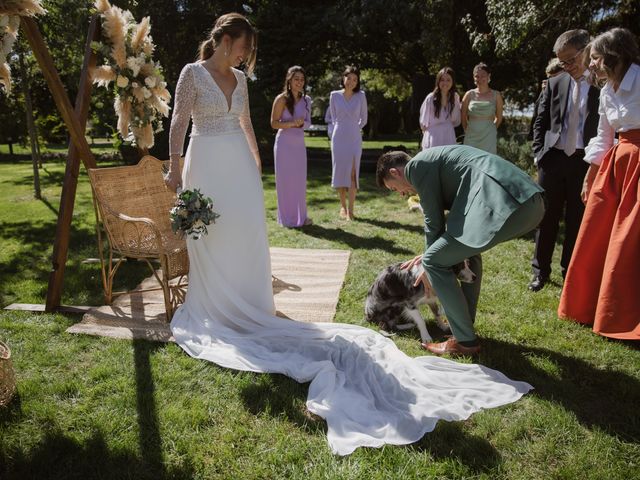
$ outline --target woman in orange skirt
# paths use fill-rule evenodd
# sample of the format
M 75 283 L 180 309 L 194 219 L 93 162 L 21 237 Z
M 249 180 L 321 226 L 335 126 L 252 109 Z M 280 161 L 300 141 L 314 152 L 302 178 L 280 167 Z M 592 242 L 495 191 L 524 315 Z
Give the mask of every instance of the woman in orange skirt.
M 615 28 L 598 36 L 590 45 L 590 69 L 598 78 L 607 79 L 600 96 L 600 121 L 597 136 L 593 138 L 586 149 L 585 161 L 591 164 L 585 180 L 583 195 L 586 207 L 562 293 L 557 315 L 593 326 L 593 331 L 607 337 L 630 340 L 640 340 L 640 290 L 638 278 L 640 274 L 640 53 L 635 36 L 625 29 Z M 614 133 L 618 132 L 618 143 L 614 145 Z

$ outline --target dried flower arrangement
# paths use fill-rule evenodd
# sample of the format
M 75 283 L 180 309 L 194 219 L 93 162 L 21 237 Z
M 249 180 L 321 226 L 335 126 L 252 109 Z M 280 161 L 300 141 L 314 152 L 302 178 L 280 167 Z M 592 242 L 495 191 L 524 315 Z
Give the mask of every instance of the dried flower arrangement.
M 7 59 L 13 49 L 13 46 L 17 38 L 20 24 L 20 16 L 33 16 L 47 12 L 42 8 L 40 0 L 0 0 L 0 85 L 3 85 L 8 94 L 11 90 L 11 71 Z
M 110 5 L 109 0 L 96 0 L 95 7 L 101 16 L 104 42 L 92 42 L 92 47 L 95 52 L 102 55 L 105 63 L 92 71 L 92 80 L 100 86 L 108 87 L 113 81 L 115 96 L 114 106 L 118 119 L 117 129 L 122 138 L 133 142 L 141 149 L 147 149 L 154 145 L 154 133 L 162 130 L 161 118 L 168 116 L 171 95 L 166 88 L 161 66 L 151 58 L 155 48 L 150 33 L 151 28 L 149 17 L 144 17 L 140 23 L 136 23 L 131 12 Z

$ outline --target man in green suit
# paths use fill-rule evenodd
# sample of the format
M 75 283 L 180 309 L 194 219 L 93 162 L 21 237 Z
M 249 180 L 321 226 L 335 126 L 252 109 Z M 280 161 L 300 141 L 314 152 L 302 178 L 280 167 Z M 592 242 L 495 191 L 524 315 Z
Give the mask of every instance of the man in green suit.
M 469 146 L 453 145 L 425 149 L 412 159 L 406 153 L 394 151 L 383 154 L 377 164 L 377 184 L 404 195 L 418 193 L 424 213 L 426 245 L 424 254 L 407 263 L 406 268 L 421 261 L 425 271 L 415 284 L 422 282 L 426 288 L 431 284 L 441 302 L 450 324 L 453 337 L 444 342 L 423 344 L 424 348 L 436 354 L 473 355 L 479 352 L 480 346 L 473 327 L 482 279 L 482 262 L 480 254 L 499 243 L 518 237 L 536 228 L 544 214 L 543 190 L 525 173 L 511 163 L 495 155 Z M 459 283 L 451 267 L 469 259 L 471 269 L 476 275 L 475 283 Z

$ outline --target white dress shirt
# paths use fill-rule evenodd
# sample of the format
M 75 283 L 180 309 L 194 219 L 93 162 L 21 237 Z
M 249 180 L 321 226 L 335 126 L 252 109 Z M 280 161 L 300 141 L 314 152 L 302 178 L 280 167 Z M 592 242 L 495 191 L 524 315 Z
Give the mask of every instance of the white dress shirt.
M 597 135 L 591 139 L 587 147 L 584 160 L 592 164 L 600 165 L 605 155 L 613 145 L 615 132 L 623 132 L 631 130 L 640 129 L 640 65 L 633 63 L 629 67 L 616 92 L 613 88 L 611 82 L 607 82 L 601 90 L 599 112 L 600 116 Z
M 583 135 L 587 104 L 590 85 L 587 79 L 589 75 L 589 70 L 583 72 L 584 79 L 580 84 L 579 108 L 580 110 L 575 149 L 585 149 Z M 563 151 L 566 141 L 570 112 L 572 107 L 571 102 L 573 91 L 577 83 L 575 79 L 571 76 L 570 86 L 568 94 L 567 108 L 565 113 L 560 137 L 554 147 Z

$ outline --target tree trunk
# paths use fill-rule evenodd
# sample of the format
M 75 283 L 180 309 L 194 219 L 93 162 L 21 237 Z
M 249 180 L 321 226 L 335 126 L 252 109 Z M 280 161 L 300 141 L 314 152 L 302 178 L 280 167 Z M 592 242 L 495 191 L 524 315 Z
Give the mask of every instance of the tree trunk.
M 35 143 L 36 146 L 37 156 L 39 162 L 38 167 L 41 168 L 43 167 L 43 163 L 42 156 L 40 148 L 39 137 L 37 126 L 35 126 L 35 135 L 36 139 L 38 139 Z
M 9 146 L 9 150 L 10 160 L 13 161 L 14 159 L 13 143 L 9 143 L 8 146 Z
M 24 60 L 23 54 L 19 52 L 19 62 L 21 71 L 23 92 L 25 97 L 26 116 L 30 142 L 34 176 L 34 197 L 37 199 L 41 199 L 41 194 L 39 174 L 38 168 L 41 162 L 37 145 L 37 134 L 33 114 L 33 106 L 30 91 L 30 84 L 28 75 Z

